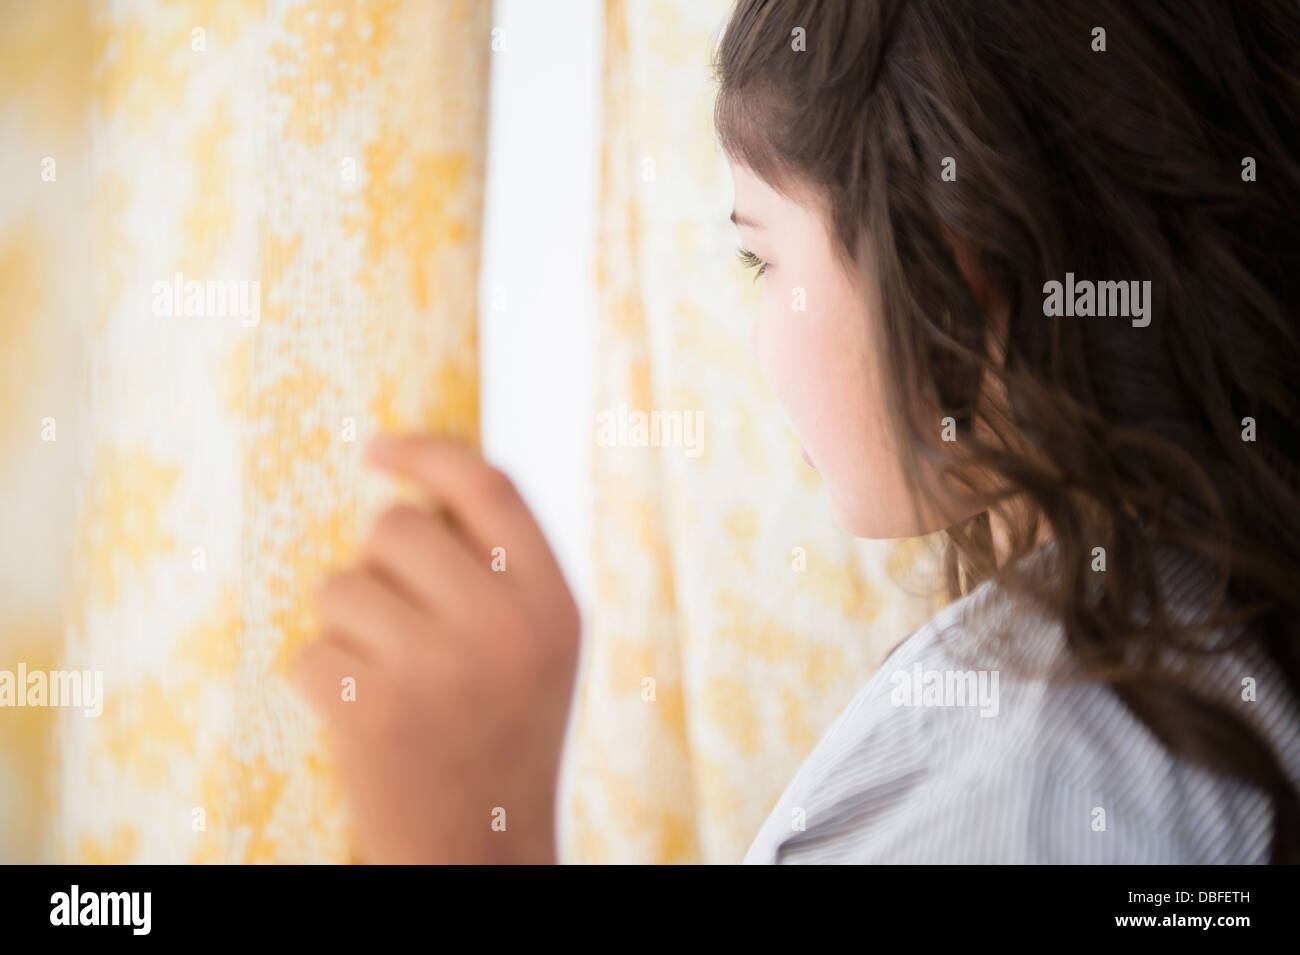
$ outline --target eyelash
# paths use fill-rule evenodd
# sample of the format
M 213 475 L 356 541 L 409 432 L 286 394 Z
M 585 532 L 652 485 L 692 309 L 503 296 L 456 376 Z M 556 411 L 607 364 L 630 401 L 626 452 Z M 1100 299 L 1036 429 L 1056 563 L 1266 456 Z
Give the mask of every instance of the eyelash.
M 768 263 L 762 260 L 749 250 L 740 247 L 737 253 L 740 260 L 746 268 L 756 269 L 754 280 L 765 273 L 768 267 Z

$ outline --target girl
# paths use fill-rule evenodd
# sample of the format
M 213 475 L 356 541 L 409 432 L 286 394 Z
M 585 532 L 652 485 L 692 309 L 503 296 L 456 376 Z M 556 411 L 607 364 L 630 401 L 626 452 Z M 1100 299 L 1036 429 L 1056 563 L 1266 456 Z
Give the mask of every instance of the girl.
M 777 2 L 739 0 L 717 52 L 716 128 L 732 168 L 742 255 L 766 282 L 753 349 L 849 532 L 878 539 L 945 531 L 951 605 L 902 643 L 830 727 L 780 799 L 745 858 L 753 862 L 1292 862 L 1300 860 L 1300 487 L 1298 481 L 1300 342 L 1293 316 L 1300 293 L 1300 142 L 1300 16 L 1294 3 L 1042 4 L 1038 0 Z M 577 647 L 578 615 L 548 548 L 510 483 L 468 451 L 430 438 L 382 440 L 372 460 L 423 485 L 446 508 L 447 521 L 401 507 L 381 519 L 358 566 L 331 579 L 323 594 L 324 638 L 302 657 L 302 684 L 332 726 L 368 860 L 555 861 L 553 796 Z M 369 703 L 339 703 L 340 675 L 355 675 Z M 485 556 L 497 545 L 511 553 L 511 574 L 491 574 Z M 506 833 L 485 824 L 492 806 L 509 813 Z M 789 311 L 793 286 L 807 288 L 808 311 Z

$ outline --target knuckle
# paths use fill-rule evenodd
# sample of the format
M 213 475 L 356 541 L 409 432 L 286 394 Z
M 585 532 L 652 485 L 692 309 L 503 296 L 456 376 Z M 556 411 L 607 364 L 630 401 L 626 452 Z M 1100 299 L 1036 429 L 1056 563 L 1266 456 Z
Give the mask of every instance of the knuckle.
M 557 639 L 549 623 L 539 626 L 532 616 L 521 608 L 505 607 L 494 612 L 489 622 L 492 638 L 486 643 L 492 650 L 491 664 L 498 678 L 509 684 L 529 684 L 538 677 L 548 675 L 564 665 L 570 655 L 567 646 L 567 640 Z
M 307 700 L 315 708 L 326 715 L 332 715 L 335 708 L 331 705 L 335 699 L 333 689 L 339 681 L 337 658 L 322 641 L 317 641 L 301 651 L 294 665 L 293 678 Z
M 334 573 L 328 576 L 320 589 L 318 599 L 318 607 L 323 622 L 348 617 L 355 608 L 369 599 L 373 580 L 366 568 L 355 566 Z
M 416 511 L 411 506 L 399 503 L 388 506 L 375 521 L 367 541 L 367 546 L 370 551 L 382 550 L 402 538 L 408 531 Z
M 322 613 L 327 616 L 333 615 L 348 598 L 353 589 L 355 572 L 350 569 L 329 574 L 323 581 L 319 590 L 319 603 Z
M 485 466 L 482 478 L 482 488 L 484 496 L 495 505 L 500 506 L 509 505 L 520 498 L 512 478 L 503 471 L 493 466 Z

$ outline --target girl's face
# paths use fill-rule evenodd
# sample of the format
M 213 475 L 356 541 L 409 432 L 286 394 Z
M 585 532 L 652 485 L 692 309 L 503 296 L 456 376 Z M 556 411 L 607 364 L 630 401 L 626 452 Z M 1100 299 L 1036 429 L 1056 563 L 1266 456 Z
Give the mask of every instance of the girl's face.
M 803 444 L 805 456 L 825 480 L 837 522 L 851 534 L 871 538 L 893 538 L 918 535 L 940 528 L 918 521 L 886 414 L 876 351 L 872 344 L 871 325 L 880 311 L 875 298 L 860 276 L 842 266 L 834 253 L 833 236 L 820 204 L 808 191 L 785 197 L 743 165 L 732 163 L 736 199 L 733 216 L 744 248 L 764 264 L 761 309 L 752 329 L 751 344 L 767 382 L 783 406 Z

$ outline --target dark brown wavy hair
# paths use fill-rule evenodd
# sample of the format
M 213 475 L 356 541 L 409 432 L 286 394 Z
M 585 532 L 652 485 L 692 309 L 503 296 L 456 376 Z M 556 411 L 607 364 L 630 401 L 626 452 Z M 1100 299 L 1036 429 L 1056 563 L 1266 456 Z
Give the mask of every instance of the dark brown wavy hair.
M 1300 801 L 1271 745 L 1232 709 L 1198 695 L 1158 663 L 1158 651 L 1198 652 L 1193 635 L 1230 626 L 1263 649 L 1282 672 L 1293 706 L 1300 700 L 1300 496 L 1296 456 L 1300 441 L 1300 340 L 1295 319 L 1300 289 L 1300 6 L 1294 2 L 959 0 L 739 0 L 716 52 L 715 126 L 725 153 L 775 186 L 811 185 L 826 202 L 839 252 L 847 266 L 869 272 L 882 306 L 876 335 L 895 434 L 911 474 L 933 470 L 980 505 L 981 514 L 948 529 L 947 574 L 954 595 L 990 578 L 1027 593 L 1063 625 L 1072 658 L 1109 685 L 1166 747 L 1183 759 L 1258 787 L 1273 800 L 1273 862 L 1300 861 Z M 1046 317 L 1043 286 L 1069 272 L 1081 280 L 1151 281 L 1150 324 L 1139 328 L 1123 317 Z M 1155 557 L 1168 546 L 1212 569 L 1208 611 L 1192 620 L 1170 608 Z M 1060 563 L 1050 580 L 1012 574 L 1010 561 L 995 562 L 988 513 L 1009 504 L 1011 557 L 1029 554 L 1046 529 Z M 960 440 L 941 442 L 939 415 L 954 417 Z M 1105 547 L 1109 573 L 1092 571 L 1093 547 Z M 919 496 L 940 489 L 921 479 Z

